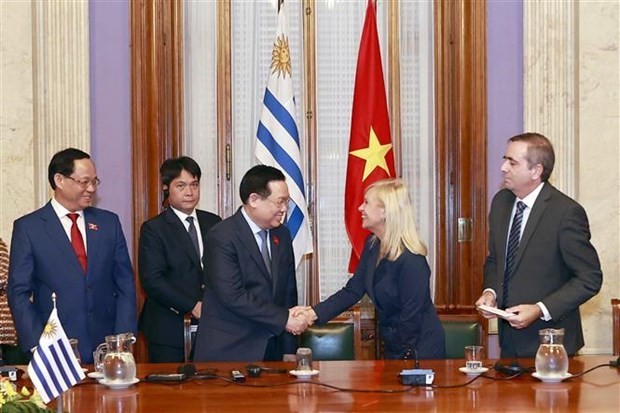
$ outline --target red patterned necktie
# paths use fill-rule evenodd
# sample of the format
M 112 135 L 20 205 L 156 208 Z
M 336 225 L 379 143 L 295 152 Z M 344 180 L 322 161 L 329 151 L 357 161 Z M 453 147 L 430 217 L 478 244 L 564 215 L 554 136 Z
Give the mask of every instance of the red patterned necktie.
M 82 235 L 77 224 L 77 220 L 80 214 L 74 213 L 70 213 L 66 215 L 71 219 L 72 223 L 71 232 L 71 243 L 79 262 L 85 273 L 87 272 L 87 257 L 84 243 Z

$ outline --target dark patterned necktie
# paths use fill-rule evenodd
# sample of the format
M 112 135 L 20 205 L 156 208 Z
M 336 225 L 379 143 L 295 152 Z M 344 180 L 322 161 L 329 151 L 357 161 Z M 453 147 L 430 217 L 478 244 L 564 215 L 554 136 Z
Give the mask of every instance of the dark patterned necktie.
M 521 201 L 518 201 L 516 211 L 512 223 L 508 240 L 507 251 L 506 256 L 503 289 L 503 304 L 504 308 L 508 307 L 509 291 L 509 282 L 513 272 L 519 244 L 520 242 L 521 226 L 523 218 L 523 212 L 527 205 Z
M 259 230 L 259 235 L 262 241 L 261 248 L 261 254 L 266 267 L 270 275 L 271 273 L 271 260 L 269 255 L 268 244 L 268 232 L 265 230 L 261 230 L 260 232 Z
M 194 246 L 199 257 L 200 257 L 200 250 L 197 232 L 194 222 L 194 218 L 190 216 L 189 216 L 185 219 L 188 221 L 189 225 L 188 232 L 191 240 Z
M 83 237 L 81 233 L 77 224 L 77 220 L 80 214 L 74 213 L 70 213 L 66 215 L 71 219 L 72 223 L 70 232 L 71 238 L 71 243 L 75 253 L 81 266 L 85 273 L 87 272 L 87 257 Z

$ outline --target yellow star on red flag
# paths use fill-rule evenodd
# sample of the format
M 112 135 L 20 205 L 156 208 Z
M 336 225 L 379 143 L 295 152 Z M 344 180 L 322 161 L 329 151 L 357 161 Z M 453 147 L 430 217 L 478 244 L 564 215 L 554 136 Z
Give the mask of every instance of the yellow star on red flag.
M 388 109 L 377 26 L 374 0 L 368 0 L 358 56 L 353 99 L 350 136 L 347 161 L 347 171 L 345 187 L 345 227 L 353 249 L 349 263 L 349 272 L 354 273 L 370 232 L 362 226 L 359 210 L 360 204 L 364 202 L 364 191 L 376 181 L 396 176 L 394 157 L 394 147 L 392 143 Z
M 385 144 L 381 144 L 373 128 L 371 126 L 370 130 L 369 143 L 368 147 L 349 152 L 350 154 L 366 161 L 362 181 L 363 181 L 373 172 L 375 168 L 380 167 L 390 176 L 390 173 L 385 156 L 392 148 L 392 143 Z

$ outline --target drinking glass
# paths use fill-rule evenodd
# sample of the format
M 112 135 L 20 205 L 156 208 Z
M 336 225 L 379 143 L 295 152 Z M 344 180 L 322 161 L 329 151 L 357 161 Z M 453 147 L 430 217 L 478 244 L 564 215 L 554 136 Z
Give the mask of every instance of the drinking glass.
M 74 354 L 77 360 L 80 365 L 82 364 L 81 356 L 78 347 L 78 339 L 72 338 L 68 340 L 72 348 Z
M 466 368 L 470 370 L 477 370 L 481 368 L 482 364 L 484 348 L 483 346 L 465 346 L 465 354 Z
M 299 372 L 304 371 L 308 371 L 308 372 L 312 371 L 312 350 L 309 348 L 298 348 L 296 355 L 297 365 L 296 370 Z

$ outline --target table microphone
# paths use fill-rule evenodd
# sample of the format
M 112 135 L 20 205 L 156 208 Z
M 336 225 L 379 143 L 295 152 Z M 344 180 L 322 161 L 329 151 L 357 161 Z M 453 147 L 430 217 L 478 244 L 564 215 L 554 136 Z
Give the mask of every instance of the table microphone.
M 403 369 L 399 375 L 400 382 L 404 385 L 419 386 L 423 386 L 432 384 L 434 380 L 434 371 L 431 369 L 420 369 L 420 366 L 417 349 L 415 348 L 409 348 L 407 352 L 406 357 L 410 355 L 412 350 L 414 357 L 414 369 Z
M 263 367 L 253 364 L 249 364 L 245 367 L 250 377 L 260 377 L 261 373 L 267 373 L 284 374 L 288 373 L 288 369 L 278 368 Z
M 145 381 L 150 382 L 182 382 L 187 380 L 187 375 L 180 373 L 173 373 L 171 374 L 150 374 L 145 377 Z
M 201 370 L 197 370 L 195 365 L 187 363 L 182 365 L 177 368 L 177 373 L 185 375 L 188 379 L 211 379 L 216 377 L 217 373 L 217 369 L 212 368 Z
M 165 374 L 150 374 L 145 377 L 145 381 L 150 382 L 183 382 L 193 377 L 196 373 L 196 369 L 194 365 L 190 364 L 186 364 L 177 368 L 177 373 Z
M 186 375 L 187 377 L 191 377 L 195 375 L 197 371 L 196 367 L 192 364 L 183 364 L 177 368 L 177 373 Z
M 518 361 L 514 361 L 509 364 L 504 364 L 498 361 L 493 368 L 497 371 L 507 375 L 514 375 L 523 374 L 528 372 L 532 369 L 522 366 Z

